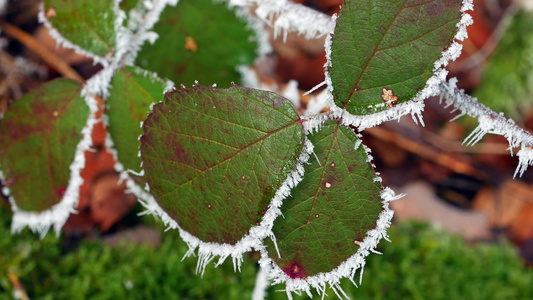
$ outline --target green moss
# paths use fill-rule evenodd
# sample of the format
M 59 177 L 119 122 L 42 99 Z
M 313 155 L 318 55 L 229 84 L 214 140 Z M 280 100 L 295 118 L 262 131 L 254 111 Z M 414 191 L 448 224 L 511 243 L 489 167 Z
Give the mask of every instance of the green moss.
M 233 265 L 228 261 L 218 268 L 208 267 L 203 278 L 195 274 L 196 258 L 190 258 L 180 261 L 188 249 L 175 232 L 164 233 L 161 247 L 154 250 L 147 246 L 135 246 L 112 248 L 99 242 L 83 242 L 77 250 L 66 252 L 62 246 L 62 240 L 50 234 L 42 241 L 27 231 L 20 235 L 12 236 L 9 231 L 10 215 L 6 208 L 0 208 L 0 299 L 13 299 L 12 285 L 7 276 L 7 268 L 17 275 L 31 299 L 251 299 L 257 267 L 251 257 L 245 257 L 241 273 L 233 273 Z M 466 245 L 462 239 L 420 223 L 395 224 L 389 233 L 393 243 L 383 242 L 379 249 L 384 255 L 370 254 L 364 273 L 363 284 L 357 289 L 346 279 L 342 285 L 352 299 L 529 299 L 533 292 L 533 272 L 524 268 L 523 263 L 509 243 Z M 280 285 L 269 289 L 269 299 L 286 299 L 285 293 L 276 291 L 284 288 Z M 335 298 L 333 292 L 329 290 L 330 299 Z

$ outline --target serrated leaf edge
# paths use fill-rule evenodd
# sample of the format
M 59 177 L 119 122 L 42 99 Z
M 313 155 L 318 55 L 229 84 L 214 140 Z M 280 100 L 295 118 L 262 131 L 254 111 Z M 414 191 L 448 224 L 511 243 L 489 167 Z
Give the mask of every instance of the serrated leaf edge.
M 13 214 L 11 229 L 13 234 L 20 233 L 23 229 L 27 227 L 33 232 L 39 234 L 42 240 L 52 226 L 58 236 L 62 227 L 72 213 L 76 213 L 76 209 L 79 199 L 80 188 L 83 183 L 81 175 L 81 171 L 85 166 L 85 152 L 90 151 L 92 144 L 91 134 L 94 126 L 97 122 L 95 115 L 97 110 L 97 103 L 94 97 L 88 94 L 82 89 L 81 93 L 84 97 L 85 102 L 89 109 L 89 115 L 86 123 L 82 130 L 82 138 L 77 145 L 73 162 L 69 165 L 70 174 L 70 178 L 63 197 L 60 202 L 54 205 L 48 209 L 40 212 L 26 211 L 20 209 L 16 203 L 16 199 L 12 196 L 9 187 L 4 187 L 1 191 L 3 195 L 7 197 L 10 203 Z M 5 182 L 5 176 L 0 169 L 0 181 Z
M 38 19 L 39 23 L 43 24 L 49 31 L 50 36 L 52 36 L 56 41 L 57 48 L 61 46 L 67 49 L 72 49 L 78 54 L 83 55 L 92 59 L 95 63 L 99 63 L 104 67 L 108 66 L 110 62 L 107 58 L 97 55 L 86 50 L 75 44 L 62 35 L 52 24 L 45 15 L 45 6 L 44 1 L 41 1 L 40 6 L 39 4 Z
M 326 288 L 330 287 L 341 300 L 343 298 L 350 299 L 342 290 L 340 286 L 340 279 L 345 278 L 350 279 L 354 285 L 358 286 L 354 280 L 356 273 L 360 268 L 360 284 L 362 280 L 363 271 L 365 264 L 365 259 L 371 252 L 381 254 L 375 250 L 379 242 L 383 238 L 388 240 L 387 230 L 390 226 L 394 212 L 389 207 L 389 202 L 396 200 L 404 196 L 402 195 L 396 195 L 393 190 L 388 187 L 381 191 L 381 196 L 383 208 L 376 223 L 376 228 L 368 231 L 366 236 L 357 252 L 330 272 L 322 273 L 302 279 L 291 279 L 268 255 L 266 248 L 261 249 L 261 258 L 259 262 L 260 267 L 268 274 L 268 278 L 272 281 L 272 285 L 284 283 L 286 286 L 285 291 L 289 299 L 292 299 L 291 293 L 297 293 L 304 292 L 310 297 L 312 297 L 311 289 L 314 289 L 318 295 L 324 296 L 326 292 Z
M 352 115 L 345 109 L 337 106 L 333 100 L 333 85 L 328 71 L 331 66 L 331 50 L 332 36 L 335 30 L 331 30 L 326 39 L 325 45 L 327 62 L 324 64 L 328 96 L 328 102 L 332 112 L 337 118 L 341 118 L 345 126 L 354 126 L 361 130 L 379 125 L 383 122 L 400 119 L 403 115 L 411 114 L 415 123 L 419 122 L 424 125 L 421 112 L 424 110 L 423 100 L 440 94 L 440 85 L 445 82 L 448 72 L 445 68 L 451 60 L 452 62 L 460 56 L 463 46 L 459 42 L 464 41 L 468 36 L 467 31 L 467 27 L 473 24 L 473 18 L 466 12 L 474 10 L 473 0 L 462 0 L 461 15 L 460 21 L 455 25 L 458 29 L 449 46 L 446 50 L 442 52 L 441 58 L 434 63 L 433 75 L 427 81 L 425 87 L 416 94 L 413 99 L 390 108 L 373 114 L 361 115 Z M 382 102 L 381 107 L 387 104 Z M 337 16 L 333 16 L 336 22 Z
M 197 253 L 198 258 L 197 267 L 197 273 L 203 274 L 207 265 L 218 256 L 215 266 L 222 264 L 227 258 L 231 256 L 235 271 L 240 269 L 241 264 L 243 260 L 243 254 L 252 251 L 253 249 L 258 250 L 264 247 L 263 241 L 266 237 L 270 237 L 275 243 L 275 237 L 272 231 L 274 221 L 281 213 L 280 208 L 284 199 L 290 194 L 291 189 L 295 187 L 303 178 L 304 174 L 304 164 L 308 161 L 313 150 L 313 145 L 306 137 L 304 140 L 304 146 L 294 168 L 284 181 L 271 200 L 269 206 L 262 219 L 260 224 L 251 227 L 246 235 L 241 238 L 235 245 L 203 242 L 198 238 L 180 227 L 178 223 L 169 216 L 159 205 L 155 199 L 150 193 L 150 187 L 148 183 L 143 188 L 133 182 L 127 173 L 122 171 L 121 175 L 126 181 L 127 190 L 138 197 L 138 201 L 147 209 L 141 215 L 151 214 L 159 217 L 168 228 L 165 230 L 178 229 L 181 238 L 185 241 L 189 248 L 184 258 L 193 255 Z M 150 110 L 153 112 L 154 103 L 150 106 Z M 144 170 L 142 170 L 140 175 L 144 174 Z
M 152 31 L 150 31 L 158 20 L 162 12 L 167 5 L 174 6 L 178 4 L 179 0 L 151 0 L 142 1 L 142 5 L 136 7 L 129 12 L 130 16 L 128 20 L 127 28 L 123 27 L 121 23 L 116 25 L 117 31 L 117 57 L 126 57 L 125 63 L 128 65 L 134 65 L 137 56 L 141 48 L 145 41 L 149 41 L 152 45 L 157 40 L 158 34 Z M 119 4 L 121 0 L 114 0 L 116 13 L 126 17 L 125 12 L 120 9 Z
M 349 299 L 340 286 L 340 279 L 345 278 L 350 279 L 354 285 L 358 286 L 353 279 L 357 271 L 361 269 L 359 282 L 361 283 L 365 263 L 365 259 L 371 252 L 381 254 L 375 250 L 380 240 L 383 238 L 389 241 L 387 231 L 390 226 L 394 212 L 389 207 L 389 203 L 403 197 L 405 195 L 396 195 L 394 191 L 388 187 L 384 187 L 380 194 L 383 209 L 378 218 L 375 229 L 369 230 L 366 235 L 357 252 L 330 272 L 322 273 L 302 279 L 291 279 L 270 257 L 264 243 L 259 250 L 261 254 L 261 258 L 259 264 L 263 272 L 265 272 L 273 284 L 285 284 L 288 299 L 292 299 L 292 293 L 299 294 L 304 291 L 308 296 L 312 298 L 311 289 L 315 289 L 318 295 L 324 296 L 326 292 L 326 288 L 330 287 L 340 299 L 344 298 Z M 325 114 L 309 118 L 304 122 L 305 126 L 306 135 L 320 130 L 325 121 L 330 120 L 338 120 L 334 114 Z M 356 134 L 359 140 L 354 146 L 355 149 L 362 146 L 367 154 L 367 162 L 371 164 L 372 168 L 376 168 L 372 161 L 371 150 L 361 142 L 361 134 Z M 380 175 L 377 171 L 373 181 L 382 182 Z M 341 121 L 340 125 L 344 125 Z
M 310 141 L 306 139 L 304 148 L 293 171 L 288 176 L 271 201 L 267 210 L 262 219 L 260 225 L 252 226 L 247 234 L 243 237 L 234 245 L 203 242 L 198 238 L 181 228 L 158 204 L 153 196 L 149 192 L 149 184 L 143 189 L 130 180 L 126 182 L 127 188 L 139 198 L 138 200 L 147 210 L 142 214 L 150 214 L 157 215 L 163 222 L 167 226 L 167 230 L 174 229 L 178 229 L 181 237 L 187 244 L 189 249 L 185 257 L 191 256 L 197 251 L 198 258 L 197 273 L 203 274 L 205 268 L 214 258 L 219 257 L 214 266 L 222 264 L 230 255 L 234 265 L 234 269 L 240 271 L 240 268 L 244 253 L 259 249 L 263 247 L 263 241 L 266 237 L 270 237 L 275 241 L 272 231 L 273 222 L 281 213 L 279 208 L 284 200 L 289 194 L 291 189 L 297 185 L 303 178 L 303 165 L 309 158 L 313 147 Z

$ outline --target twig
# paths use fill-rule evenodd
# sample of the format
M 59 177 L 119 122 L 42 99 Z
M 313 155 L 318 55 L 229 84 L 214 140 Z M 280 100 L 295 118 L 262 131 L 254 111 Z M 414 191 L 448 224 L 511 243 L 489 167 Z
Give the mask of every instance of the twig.
M 16 274 L 10 270 L 7 270 L 7 275 L 11 282 L 15 291 L 17 292 L 20 299 L 25 300 L 29 300 L 29 298 L 21 283 L 20 282 L 20 281 Z
M 81 83 L 85 83 L 85 81 L 80 75 L 58 56 L 54 53 L 41 46 L 40 43 L 30 35 L 17 27 L 3 21 L 0 21 L 0 25 L 5 33 L 19 41 L 36 54 L 40 57 L 47 63 L 55 69 L 62 75 L 67 78 L 73 79 Z
M 481 178 L 483 176 L 475 168 L 468 164 L 457 160 L 447 154 L 437 152 L 426 146 L 422 145 L 399 134 L 379 127 L 373 127 L 365 130 L 365 132 L 377 138 L 397 145 L 402 148 L 419 156 L 434 162 L 450 169 L 457 173 Z

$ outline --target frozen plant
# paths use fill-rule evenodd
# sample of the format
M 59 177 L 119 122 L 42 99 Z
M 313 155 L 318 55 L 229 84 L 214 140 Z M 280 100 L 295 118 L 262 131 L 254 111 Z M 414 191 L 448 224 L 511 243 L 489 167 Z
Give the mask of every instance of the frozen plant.
M 326 36 L 325 91 L 315 97 L 307 115 L 300 115 L 290 100 L 273 92 L 234 85 L 224 90 L 194 83 L 203 60 L 186 65 L 190 53 L 216 47 L 215 40 L 223 31 L 201 43 L 207 25 L 195 19 L 193 5 L 208 6 L 210 1 L 175 0 L 113 1 L 68 0 L 69 5 L 57 0 L 45 0 L 41 7 L 40 18 L 58 43 L 92 59 L 104 68 L 84 83 L 64 78 L 49 82 L 13 104 L 0 125 L 0 175 L 14 212 L 12 230 L 17 233 L 26 226 L 44 236 L 51 226 L 58 232 L 77 205 L 85 152 L 91 150 L 91 131 L 96 122 L 105 122 L 109 133 L 106 145 L 119 161 L 115 166 L 128 188 L 146 208 L 146 213 L 155 214 L 171 229 L 177 230 L 190 249 L 188 255 L 198 255 L 198 274 L 212 261 L 218 266 L 230 256 L 237 271 L 245 253 L 254 250 L 261 252 L 258 287 L 264 286 L 267 279 L 275 284 L 284 283 L 286 293 L 325 294 L 326 288 L 331 288 L 339 298 L 348 298 L 339 285 L 341 278 L 362 278 L 365 257 L 375 250 L 390 224 L 393 214 L 388 203 L 401 197 L 388 187 L 384 187 L 372 161 L 371 150 L 361 142 L 359 131 L 408 115 L 423 125 L 424 99 L 440 95 L 444 103 L 479 120 L 479 126 L 466 141 L 475 144 L 487 133 L 500 134 L 509 139 L 510 149 L 520 146 L 517 176 L 533 163 L 532 136 L 501 115 L 497 114 L 456 88 L 456 79 L 446 81 L 448 61 L 458 58 L 472 18 L 466 13 L 474 8 L 471 0 L 406 1 L 386 0 L 345 0 L 340 14 L 332 17 L 286 0 L 226 0 L 226 5 L 235 9 L 242 25 L 255 34 L 251 37 L 259 57 L 271 50 L 263 26 L 272 26 L 274 35 L 286 40 L 288 33 L 295 32 L 311 39 Z M 261 84 L 246 65 L 245 53 L 232 60 L 232 72 L 248 74 L 243 81 L 253 85 Z M 176 89 L 171 81 L 158 78 L 172 73 L 167 65 L 176 61 L 181 62 L 187 75 Z M 292 85 L 282 93 L 298 104 Z M 178 20 L 165 16 L 164 10 L 170 4 Z M 191 52 L 175 56 L 174 44 Z M 160 64 L 159 75 L 134 65 L 149 68 Z M 174 31 L 200 32 L 196 35 L 167 34 Z M 259 287 L 254 293 L 260 299 L 264 293 Z M 325 106 L 331 109 L 326 113 L 318 113 Z

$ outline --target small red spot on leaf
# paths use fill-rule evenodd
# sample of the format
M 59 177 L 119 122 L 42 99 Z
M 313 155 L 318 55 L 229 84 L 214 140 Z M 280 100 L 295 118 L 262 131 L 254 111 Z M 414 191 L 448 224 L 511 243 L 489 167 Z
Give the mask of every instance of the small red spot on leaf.
M 282 270 L 292 279 L 303 278 L 307 277 L 305 270 L 297 260 L 289 265 L 285 268 Z
M 66 191 L 66 189 L 64 188 L 59 188 L 56 192 L 56 193 L 60 199 L 62 199 Z

